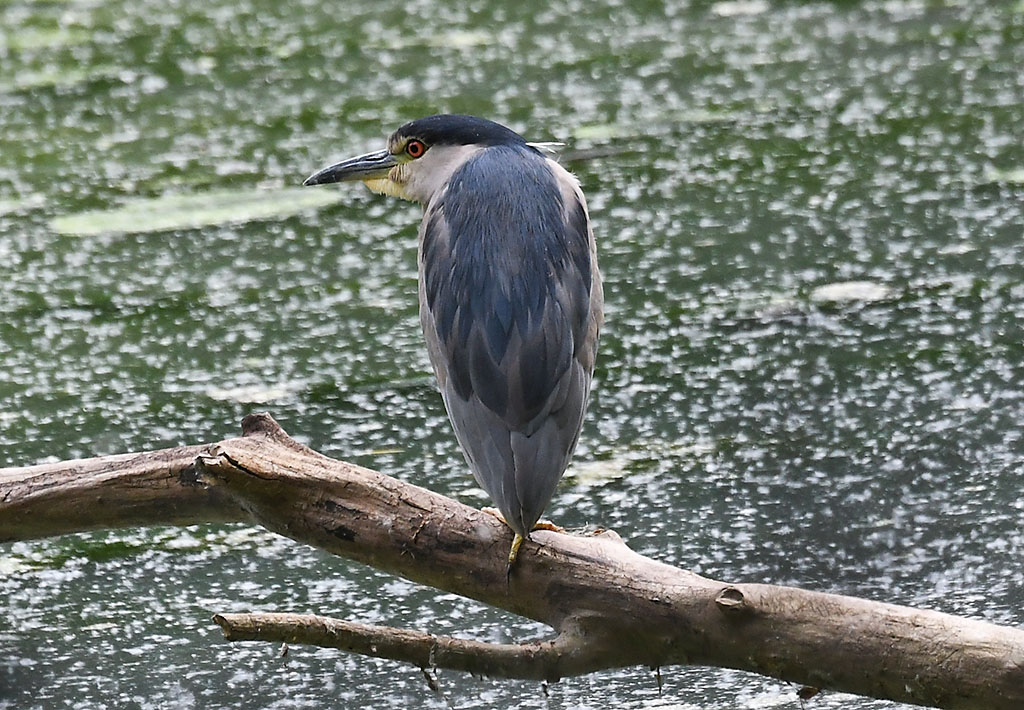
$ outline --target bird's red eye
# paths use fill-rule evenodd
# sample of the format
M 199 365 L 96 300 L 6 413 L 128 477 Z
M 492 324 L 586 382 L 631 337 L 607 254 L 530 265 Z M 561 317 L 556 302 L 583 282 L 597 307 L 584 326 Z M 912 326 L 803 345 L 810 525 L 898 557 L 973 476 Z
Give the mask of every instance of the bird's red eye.
M 415 159 L 420 157 L 425 153 L 426 149 L 425 144 L 418 140 L 411 140 L 406 144 L 405 151 L 411 158 Z

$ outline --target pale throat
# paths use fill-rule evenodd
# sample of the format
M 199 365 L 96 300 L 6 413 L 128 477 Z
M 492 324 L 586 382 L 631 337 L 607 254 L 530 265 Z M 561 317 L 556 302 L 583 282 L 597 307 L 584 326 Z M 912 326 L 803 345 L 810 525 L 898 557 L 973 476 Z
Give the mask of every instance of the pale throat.
M 373 192 L 390 196 L 398 197 L 402 199 L 413 200 L 408 194 L 406 190 L 406 184 L 408 180 L 408 171 L 404 163 L 393 167 L 384 177 L 375 177 L 363 180 L 363 183 Z
M 363 183 L 373 192 L 403 199 L 416 201 L 405 192 L 405 184 L 394 181 L 389 175 L 388 177 L 376 178 L 363 180 Z

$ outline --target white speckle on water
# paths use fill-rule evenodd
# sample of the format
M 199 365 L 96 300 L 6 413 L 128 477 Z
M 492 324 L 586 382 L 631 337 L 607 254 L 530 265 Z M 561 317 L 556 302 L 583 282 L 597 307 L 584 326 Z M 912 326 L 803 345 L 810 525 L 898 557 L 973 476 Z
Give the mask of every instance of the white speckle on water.
M 874 302 L 884 300 L 891 296 L 891 290 L 883 284 L 870 281 L 845 281 L 819 286 L 810 292 L 810 300 L 816 303 Z
M 211 388 L 205 392 L 212 399 L 223 401 L 230 401 L 248 404 L 264 404 L 281 401 L 292 395 L 304 385 L 298 382 L 283 382 L 285 383 L 244 385 L 230 388 Z
M 736 16 L 761 14 L 769 9 L 769 3 L 765 0 L 725 0 L 714 4 L 711 9 L 713 13 L 722 17 L 732 17 Z

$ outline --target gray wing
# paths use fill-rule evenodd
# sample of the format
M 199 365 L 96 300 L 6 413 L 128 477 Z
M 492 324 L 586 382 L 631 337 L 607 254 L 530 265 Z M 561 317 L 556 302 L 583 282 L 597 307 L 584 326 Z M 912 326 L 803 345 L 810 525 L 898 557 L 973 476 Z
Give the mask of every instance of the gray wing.
M 574 180 L 558 166 L 541 158 L 518 166 L 522 179 L 508 179 L 509 159 L 493 149 L 480 154 L 457 172 L 448 186 L 428 207 L 420 230 L 420 314 L 430 356 L 455 433 L 478 483 L 488 492 L 511 526 L 525 536 L 543 512 L 576 447 L 588 398 L 601 319 L 601 285 L 585 202 Z M 502 160 L 503 182 L 496 184 L 488 177 L 496 173 L 487 160 Z M 515 188 L 514 200 L 506 193 Z

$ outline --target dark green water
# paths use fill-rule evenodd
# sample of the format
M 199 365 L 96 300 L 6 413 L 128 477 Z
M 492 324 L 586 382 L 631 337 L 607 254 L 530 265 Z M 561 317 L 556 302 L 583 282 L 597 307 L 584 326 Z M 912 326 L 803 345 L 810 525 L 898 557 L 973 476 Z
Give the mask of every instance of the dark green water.
M 462 9 L 436 2 L 0 2 L 0 466 L 217 440 L 234 433 L 244 412 L 268 408 L 291 433 L 318 449 L 480 505 L 429 376 L 415 312 L 415 227 L 420 211 L 349 186 L 335 204 L 253 221 L 245 208 L 208 226 L 143 233 L 68 234 L 55 219 L 143 198 L 261 189 L 274 196 L 329 160 L 375 147 L 405 119 L 440 111 L 472 112 L 508 123 L 532 140 L 561 140 L 590 200 L 606 281 L 608 312 L 592 406 L 576 461 L 547 513 L 564 526 L 611 526 L 642 553 L 724 580 L 782 583 L 932 608 L 1006 624 L 1024 624 L 1024 330 L 1024 4 L 951 2 L 717 3 L 476 3 Z M 646 668 L 602 673 L 550 686 L 438 674 L 446 700 L 432 694 L 416 668 L 321 650 L 226 644 L 209 620 L 213 612 L 257 609 L 314 612 L 494 641 L 538 638 L 546 628 L 319 553 L 256 528 L 204 527 L 123 531 L 0 546 L 0 708 L 322 708 L 326 707 L 799 708 L 795 688 L 754 676 L 704 669 L 663 668 L 663 692 Z M 890 704 L 825 694 L 808 707 L 876 709 Z

